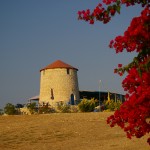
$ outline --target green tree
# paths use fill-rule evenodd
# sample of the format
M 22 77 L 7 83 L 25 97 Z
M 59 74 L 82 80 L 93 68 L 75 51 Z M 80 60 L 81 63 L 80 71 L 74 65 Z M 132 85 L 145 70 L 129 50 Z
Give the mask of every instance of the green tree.
M 10 103 L 7 103 L 5 107 L 4 108 L 4 113 L 10 115 L 15 115 L 16 114 L 16 110 L 14 105 Z

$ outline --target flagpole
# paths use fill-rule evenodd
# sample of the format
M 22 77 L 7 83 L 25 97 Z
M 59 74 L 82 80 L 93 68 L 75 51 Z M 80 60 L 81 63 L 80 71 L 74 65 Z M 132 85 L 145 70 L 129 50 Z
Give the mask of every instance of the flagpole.
M 100 86 L 101 80 L 99 80 L 99 108 L 100 106 L 99 111 L 101 111 L 101 106 L 100 101 L 101 103 L 100 96 Z

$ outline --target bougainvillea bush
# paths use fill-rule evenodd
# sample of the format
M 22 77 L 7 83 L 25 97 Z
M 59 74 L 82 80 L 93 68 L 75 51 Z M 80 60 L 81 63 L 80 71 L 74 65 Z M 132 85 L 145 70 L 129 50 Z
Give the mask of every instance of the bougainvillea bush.
M 107 123 L 112 127 L 116 125 L 120 126 L 126 133 L 128 138 L 134 137 L 140 138 L 145 135 L 150 133 L 150 0 L 103 0 L 103 4 L 98 4 L 95 9 L 91 12 L 89 9 L 78 12 L 78 17 L 80 20 L 84 20 L 92 24 L 96 21 L 100 21 L 105 24 L 109 22 L 116 13 L 120 14 L 122 5 L 126 5 L 127 7 L 135 5 L 141 5 L 143 9 L 140 16 L 133 18 L 129 26 L 122 36 L 117 36 L 114 40 L 110 41 L 109 47 L 115 49 L 116 53 L 119 53 L 124 51 L 129 52 L 136 52 L 137 56 L 133 60 L 133 61 L 126 65 L 118 64 L 118 68 L 114 69 L 114 72 L 119 74 L 121 77 L 126 71 L 127 75 L 121 84 L 126 92 L 126 100 L 120 108 L 120 109 L 115 111 L 114 115 L 110 116 L 107 120 Z M 150 145 L 150 137 L 146 140 Z

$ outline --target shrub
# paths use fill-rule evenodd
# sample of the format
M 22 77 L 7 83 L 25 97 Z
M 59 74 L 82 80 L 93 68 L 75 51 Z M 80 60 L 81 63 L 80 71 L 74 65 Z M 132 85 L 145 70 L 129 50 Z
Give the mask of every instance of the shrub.
M 71 108 L 70 105 L 68 105 L 64 103 L 59 103 L 61 104 L 58 104 L 57 108 L 58 112 L 64 113 L 68 113 L 71 112 Z
M 73 105 L 69 108 L 72 110 L 69 110 L 73 113 L 77 113 L 79 110 L 77 105 Z
M 112 111 L 119 110 L 122 103 L 120 100 L 118 100 L 115 102 L 114 100 L 110 100 L 108 103 L 108 101 L 104 101 L 104 105 L 106 110 Z
M 15 115 L 16 114 L 16 110 L 14 105 L 10 103 L 7 103 L 5 107 L 4 108 L 4 113 L 10 115 Z
M 4 114 L 3 109 L 0 109 L 0 115 L 3 115 Z
M 23 108 L 25 106 L 22 104 L 17 104 L 16 103 L 15 108 Z
M 27 104 L 27 107 L 32 115 L 33 114 L 36 112 L 36 103 L 34 102 L 35 103 L 31 103 Z
M 83 99 L 78 105 L 80 111 L 83 112 L 90 112 L 94 111 L 95 106 L 96 108 L 97 99 L 96 101 L 93 97 L 91 100 Z
M 46 106 L 39 107 L 39 113 L 42 114 L 54 113 L 55 111 L 55 109 L 51 107 L 48 106 L 48 105 L 44 105 Z

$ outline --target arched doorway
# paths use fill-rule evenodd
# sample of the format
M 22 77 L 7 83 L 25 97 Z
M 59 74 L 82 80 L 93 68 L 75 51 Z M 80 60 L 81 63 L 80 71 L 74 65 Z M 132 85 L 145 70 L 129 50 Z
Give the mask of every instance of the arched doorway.
M 74 105 L 74 94 L 71 94 L 71 105 Z

